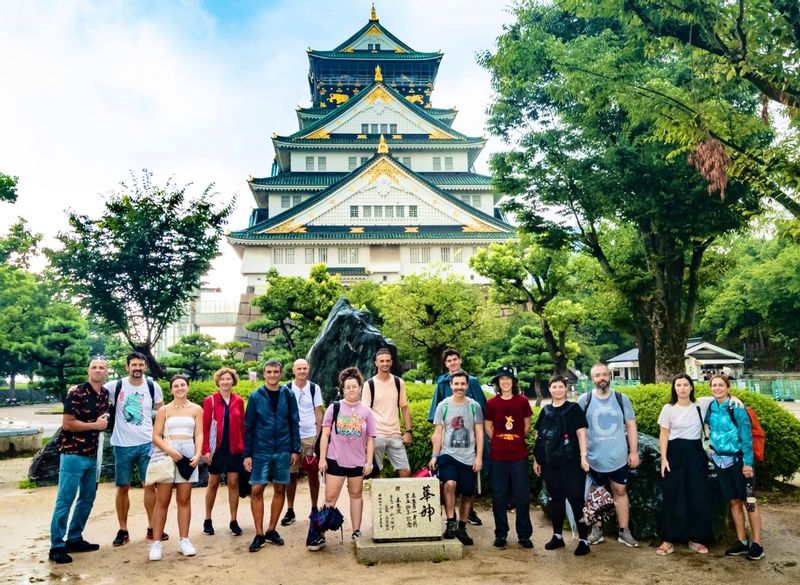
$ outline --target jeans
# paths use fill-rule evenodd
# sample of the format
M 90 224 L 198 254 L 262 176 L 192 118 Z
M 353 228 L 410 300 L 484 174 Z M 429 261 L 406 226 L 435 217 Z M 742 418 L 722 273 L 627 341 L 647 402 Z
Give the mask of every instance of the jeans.
M 51 548 L 60 548 L 65 546 L 65 533 L 68 541 L 75 541 L 80 540 L 95 499 L 96 491 L 96 469 L 97 461 L 95 457 L 71 454 L 61 454 L 57 497 L 51 523 Z M 67 533 L 67 522 L 74 499 L 78 497 Z

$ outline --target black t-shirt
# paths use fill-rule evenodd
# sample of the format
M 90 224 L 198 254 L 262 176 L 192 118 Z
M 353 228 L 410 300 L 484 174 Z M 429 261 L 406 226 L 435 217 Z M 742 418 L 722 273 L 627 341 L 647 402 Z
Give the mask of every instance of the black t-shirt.
M 569 439 L 572 444 L 571 448 L 574 452 L 578 452 L 578 443 L 576 431 L 581 428 L 588 428 L 588 425 L 585 413 L 576 403 L 567 401 L 559 407 L 547 406 L 555 415 L 563 417 L 564 425 L 563 430 L 565 434 L 569 435 Z M 537 432 L 540 432 L 545 416 L 545 407 L 540 412 L 534 427 Z M 534 453 L 538 461 L 543 460 L 542 453 L 536 453 L 542 447 L 537 439 Z
M 280 393 L 280 388 L 275 391 L 266 390 L 266 393 L 269 399 L 274 410 L 277 411 L 279 403 Z

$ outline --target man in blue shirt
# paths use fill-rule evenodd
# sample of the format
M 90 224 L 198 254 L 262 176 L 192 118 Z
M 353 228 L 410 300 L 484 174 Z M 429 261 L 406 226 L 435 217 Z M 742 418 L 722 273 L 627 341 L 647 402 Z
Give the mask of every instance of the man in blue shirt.
M 441 401 L 452 395 L 451 382 L 451 375 L 457 372 L 462 372 L 462 358 L 457 350 L 450 348 L 443 351 L 442 358 L 447 371 L 439 376 L 436 380 L 436 384 L 428 415 L 428 422 L 433 423 L 436 408 Z M 468 376 L 468 385 L 466 393 L 466 397 L 473 399 L 480 405 L 482 413 L 486 410 L 486 398 L 478 379 L 473 376 Z M 482 522 L 472 508 L 467 519 L 470 524 L 482 526 Z M 484 459 L 488 459 L 488 438 L 484 443 Z

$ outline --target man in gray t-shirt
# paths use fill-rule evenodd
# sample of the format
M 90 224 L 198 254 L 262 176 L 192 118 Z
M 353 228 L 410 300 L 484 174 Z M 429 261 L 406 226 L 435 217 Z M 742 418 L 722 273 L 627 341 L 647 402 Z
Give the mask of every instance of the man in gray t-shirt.
M 609 485 L 614 499 L 619 533 L 618 540 L 628 546 L 637 547 L 638 543 L 632 535 L 628 527 L 629 513 L 629 502 L 627 490 L 629 471 L 639 465 L 637 425 L 632 405 L 627 396 L 615 393 L 610 386 L 611 376 L 610 371 L 605 364 L 594 364 L 590 373 L 594 389 L 578 398 L 578 403 L 585 412 L 588 424 L 587 441 L 588 445 L 587 456 L 590 467 L 590 474 L 594 483 L 603 486 Z M 594 526 L 588 540 L 590 544 L 597 544 L 603 540 L 603 534 L 600 526 Z
M 466 396 L 468 377 L 464 371 L 452 373 L 450 381 L 452 396 L 440 402 L 436 409 L 433 422 L 436 428 L 432 437 L 433 451 L 429 466 L 432 470 L 438 467 L 439 480 L 443 485 L 444 502 L 447 519 L 447 525 L 443 537 L 447 539 L 458 538 L 464 545 L 472 545 L 473 541 L 466 532 L 466 519 L 471 509 L 475 491 L 476 475 L 482 468 L 483 444 L 483 412 L 477 402 Z M 457 522 L 455 510 L 456 493 L 461 495 L 459 518 Z

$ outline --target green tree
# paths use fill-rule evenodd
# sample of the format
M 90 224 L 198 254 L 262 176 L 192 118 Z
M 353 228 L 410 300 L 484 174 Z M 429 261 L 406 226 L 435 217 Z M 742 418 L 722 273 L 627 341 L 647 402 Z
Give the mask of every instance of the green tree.
M 10 176 L 0 172 L 0 202 L 4 201 L 12 203 L 16 202 L 17 196 L 17 191 L 18 177 L 14 176 Z
M 490 342 L 498 335 L 501 328 L 498 317 L 499 309 L 485 300 L 479 288 L 468 284 L 461 277 L 441 269 L 433 269 L 426 272 L 406 276 L 400 283 L 382 286 L 378 302 L 384 319 L 383 333 L 394 340 L 402 354 L 425 364 L 433 371 L 439 371 L 441 367 L 441 354 L 446 348 L 455 347 L 464 355 L 479 353 L 484 344 Z
M 518 149 L 493 156 L 494 177 L 500 191 L 515 196 L 511 206 L 527 230 L 570 241 L 594 258 L 632 310 L 641 355 L 647 358 L 652 346 L 653 370 L 642 368 L 642 380 L 667 379 L 682 369 L 685 345 L 694 320 L 706 252 L 720 235 L 746 226 L 746 214 L 759 210 L 759 199 L 738 181 L 726 186 L 725 200 L 708 196 L 706 181 L 692 165 L 671 156 L 671 148 L 664 143 L 658 127 L 642 116 L 641 103 L 623 100 L 603 83 L 604 77 L 585 73 L 601 66 L 608 75 L 621 71 L 639 82 L 691 83 L 691 64 L 684 59 L 662 60 L 650 58 L 644 43 L 626 34 L 615 20 L 583 20 L 556 8 L 533 6 L 526 2 L 515 11 L 517 19 L 498 40 L 496 53 L 482 56 L 482 63 L 490 70 L 497 95 L 490 109 L 490 130 L 512 142 Z M 743 115 L 757 102 L 748 92 L 736 87 Z M 620 225 L 627 231 L 606 234 Z M 615 246 L 614 239 L 623 238 L 624 246 Z
M 182 317 L 188 302 L 195 294 L 202 275 L 209 269 L 212 258 L 218 254 L 218 245 L 226 222 L 233 209 L 233 203 L 217 209 L 213 204 L 211 184 L 197 197 L 188 197 L 187 186 L 178 187 L 169 182 L 163 187 L 153 185 L 150 171 L 144 171 L 140 179 L 133 175 L 131 186 L 122 182 L 120 192 L 111 194 L 102 215 L 95 219 L 73 212 L 69 214 L 70 232 L 58 234 L 63 248 L 48 252 L 53 267 L 68 289 L 108 331 L 122 334 L 132 348 L 145 354 L 151 374 L 161 378 L 164 372 L 153 354 L 153 348 L 167 326 Z
M 42 234 L 34 233 L 29 230 L 25 219 L 19 218 L 17 222 L 12 225 L 6 235 L 0 238 L 0 265 L 7 264 L 23 269 L 28 269 L 30 260 L 37 252 L 38 246 L 43 237 Z
M 491 244 L 487 249 L 481 250 L 470 259 L 470 266 L 479 274 L 492 281 L 492 291 L 498 304 L 515 304 L 524 306 L 539 317 L 542 337 L 553 362 L 553 370 L 560 375 L 567 374 L 568 360 L 566 346 L 568 332 L 581 322 L 583 315 L 582 307 L 561 296 L 569 290 L 569 273 L 567 269 L 569 251 L 565 249 L 553 249 L 544 247 L 532 236 L 522 233 L 517 240 Z
M 222 359 L 222 366 L 232 368 L 241 376 L 247 374 L 248 372 L 257 368 L 257 362 L 253 360 L 244 362 L 242 358 L 244 350 L 250 347 L 250 343 L 233 340 L 219 344 L 218 348 L 223 352 Z
M 295 359 L 304 356 L 310 348 L 335 302 L 345 292 L 338 278 L 329 274 L 324 264 L 318 264 L 312 267 L 309 278 L 280 276 L 275 269 L 271 269 L 267 275 L 267 289 L 265 294 L 254 297 L 250 303 L 261 311 L 261 316 L 246 325 L 247 330 L 268 334 L 277 334 L 277 338 L 269 345 L 273 347 L 283 346 Z
M 177 343 L 167 349 L 172 355 L 163 358 L 162 363 L 166 365 L 170 374 L 181 373 L 187 375 L 191 381 L 208 379 L 212 373 L 222 365 L 222 357 L 213 353 L 219 348 L 213 336 L 199 333 L 195 333 L 181 337 Z
M 18 344 L 17 349 L 20 353 L 38 364 L 34 372 L 43 378 L 42 387 L 57 392 L 63 400 L 70 385 L 83 381 L 85 377 L 85 369 L 89 359 L 89 346 L 86 340 L 87 334 L 86 323 L 74 307 L 62 305 L 58 307 L 50 306 L 50 311 L 53 316 L 45 321 L 43 328 L 35 341 Z

